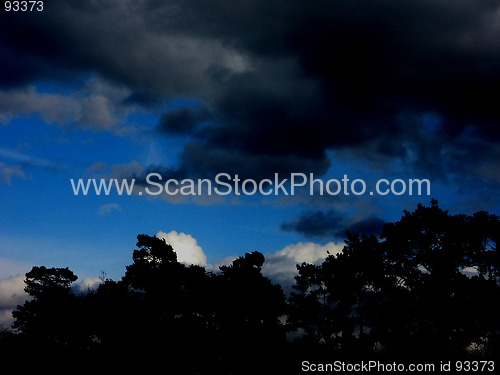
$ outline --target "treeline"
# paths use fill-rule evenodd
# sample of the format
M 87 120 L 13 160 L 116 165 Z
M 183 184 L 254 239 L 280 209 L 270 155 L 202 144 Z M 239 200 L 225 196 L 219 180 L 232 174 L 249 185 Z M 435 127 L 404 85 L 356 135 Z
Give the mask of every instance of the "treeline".
M 386 224 L 379 237 L 348 233 L 343 252 L 329 256 L 319 265 L 299 264 L 293 292 L 287 297 L 282 288 L 263 275 L 261 270 L 266 258 L 259 252 L 248 253 L 212 273 L 199 266 L 187 266 L 178 262 L 173 248 L 162 239 L 145 235 L 137 236 L 137 249 L 133 251 L 133 261 L 120 281 L 106 279 L 95 289 L 83 294 L 75 294 L 70 286 L 77 278 L 69 268 L 35 267 L 25 275 L 26 291 L 31 298 L 13 312 L 13 330 L 4 332 L 0 340 L 0 352 L 9 359 L 17 355 L 33 359 L 37 366 L 55 366 L 68 360 L 78 367 L 108 364 L 114 368 L 171 369 L 173 374 L 299 373 L 301 361 L 332 362 L 339 359 L 368 360 L 493 359 L 500 353 L 500 254 L 497 249 L 500 235 L 500 221 L 498 216 L 481 211 L 471 215 L 451 215 L 432 200 L 430 207 L 420 205 L 412 212 L 405 211 L 400 221 Z

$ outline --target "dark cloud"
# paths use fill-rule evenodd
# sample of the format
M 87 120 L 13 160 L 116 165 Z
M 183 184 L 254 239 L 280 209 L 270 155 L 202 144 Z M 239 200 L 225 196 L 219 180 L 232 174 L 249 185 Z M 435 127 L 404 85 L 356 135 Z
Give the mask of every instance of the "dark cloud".
M 281 224 L 281 229 L 285 231 L 294 231 L 308 236 L 319 237 L 336 237 L 339 233 L 339 227 L 344 218 L 332 211 L 310 211 L 298 217 L 292 221 Z
M 161 118 L 158 127 L 160 131 L 175 134 L 195 134 L 205 122 L 210 121 L 210 113 L 204 108 L 178 107 L 164 114 Z
M 344 232 L 348 232 L 362 234 L 379 236 L 381 233 L 384 226 L 386 222 L 380 218 L 374 217 L 371 217 L 355 222 L 348 226 Z
M 232 178 L 237 175 L 241 180 L 250 179 L 257 181 L 264 176 L 274 181 L 277 173 L 280 181 L 284 179 L 290 180 L 289 176 L 285 175 L 293 166 L 302 165 L 308 170 L 321 174 L 328 168 L 329 162 L 327 158 L 320 160 L 281 156 L 267 156 L 237 153 L 222 149 L 207 148 L 204 144 L 196 143 L 186 144 L 183 151 L 179 156 L 179 165 L 174 167 L 168 167 L 161 165 L 134 165 L 134 168 L 121 169 L 118 178 L 134 178 L 137 185 L 146 185 L 146 178 L 149 173 L 158 173 L 165 178 L 171 178 L 179 180 L 186 179 L 209 178 L 214 179 L 217 174 L 224 173 L 229 174 Z M 284 188 L 290 191 L 289 184 L 285 183 Z
M 239 1 L 152 1 L 120 2 L 109 0 L 81 2 L 59 0 L 47 3 L 45 12 L 34 14 L 1 13 L 0 50 L 3 57 L 0 86 L 13 87 L 50 79 L 63 80 L 71 74 L 97 74 L 132 89 L 129 102 L 144 104 L 180 97 L 198 100 L 211 115 L 188 108 L 174 109 L 164 114 L 157 127 L 164 133 L 192 136 L 178 160 L 183 174 L 193 174 L 202 169 L 199 163 L 210 170 L 239 169 L 241 174 L 264 177 L 269 170 L 324 173 L 329 165 L 326 151 L 343 149 L 353 156 L 364 154 L 375 165 L 394 157 L 404 161 L 408 167 L 442 176 L 455 172 L 455 155 L 463 155 L 472 174 L 483 167 L 487 161 L 473 161 L 475 148 L 489 149 L 500 140 L 498 103 L 494 94 L 500 85 L 500 10 L 498 2 L 382 0 L 374 2 L 321 0 L 312 5 L 299 0 Z M 427 119 L 430 114 L 439 120 L 439 126 L 430 125 Z M 466 137 L 474 137 L 473 146 L 462 148 Z
M 347 232 L 370 235 L 379 235 L 385 223 L 382 219 L 375 217 L 370 217 L 360 220 L 355 220 L 332 210 L 317 210 L 313 211 L 309 211 L 297 217 L 293 221 L 281 223 L 280 230 L 297 232 L 308 237 L 339 239 L 344 239 Z

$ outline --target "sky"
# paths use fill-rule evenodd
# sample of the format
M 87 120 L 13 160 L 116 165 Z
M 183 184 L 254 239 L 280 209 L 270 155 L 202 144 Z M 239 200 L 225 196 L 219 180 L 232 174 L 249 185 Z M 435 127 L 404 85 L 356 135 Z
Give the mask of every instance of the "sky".
M 32 266 L 69 267 L 78 277 L 82 290 L 98 281 L 101 274 L 118 281 L 131 261 L 137 234 L 157 235 L 173 245 L 181 262 L 199 264 L 212 269 L 248 252 L 259 251 L 267 256 L 263 271 L 277 281 L 288 283 L 298 262 L 317 262 L 342 249 L 346 231 L 378 235 L 384 223 L 399 220 L 404 212 L 435 199 L 451 213 L 500 212 L 500 138 L 498 92 L 500 85 L 500 5 L 499 1 L 431 0 L 413 1 L 319 0 L 314 3 L 294 0 L 240 1 L 158 0 L 45 0 L 42 12 L 0 11 L 0 323 L 10 321 L 10 311 L 27 297 L 22 292 L 24 275 Z M 289 180 L 272 194 L 195 194 L 146 194 L 152 175 L 176 181 L 206 179 L 214 181 L 219 174 L 259 183 L 269 179 L 273 184 L 262 184 L 266 193 L 277 179 Z M 113 179 L 136 182 L 130 194 L 75 194 L 70 180 Z M 359 180 L 366 181 L 367 193 L 331 194 L 307 188 L 313 178 L 325 182 L 349 178 L 347 187 L 359 192 Z M 429 180 L 430 194 L 402 193 L 402 182 L 412 179 Z M 377 180 L 395 181 L 395 194 L 371 194 Z M 308 177 L 308 183 L 291 193 L 291 175 Z

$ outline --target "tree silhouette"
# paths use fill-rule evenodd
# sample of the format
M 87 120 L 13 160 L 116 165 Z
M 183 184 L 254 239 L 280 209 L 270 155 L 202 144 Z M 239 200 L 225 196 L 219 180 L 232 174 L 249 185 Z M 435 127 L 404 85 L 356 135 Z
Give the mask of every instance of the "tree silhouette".
M 280 319 L 285 314 L 285 297 L 281 286 L 272 283 L 267 277 L 263 276 L 261 271 L 265 258 L 262 253 L 254 251 L 234 260 L 231 265 L 220 266 L 221 273 L 217 277 L 217 293 L 213 295 L 216 299 L 216 311 L 218 330 L 218 338 L 225 365 L 239 371 L 251 373 L 262 369 L 262 363 L 272 364 L 272 357 L 278 355 L 285 340 L 285 331 Z
M 499 283 L 493 276 L 498 269 L 493 260 L 498 256 L 497 243 L 500 226 L 497 217 L 480 212 L 470 216 L 462 214 L 452 215 L 438 206 L 438 202 L 434 200 L 429 208 L 419 204 L 414 212 L 405 212 L 400 221 L 386 225 L 381 236 L 393 274 L 400 280 L 398 295 L 405 293 L 406 313 L 411 309 L 412 314 L 400 315 L 398 319 L 386 320 L 387 329 L 394 323 L 404 323 L 405 331 L 411 333 L 411 337 L 406 340 L 399 339 L 391 344 L 392 348 L 404 348 L 405 343 L 413 343 L 413 347 L 409 344 L 407 350 L 423 352 L 464 356 L 470 348 L 485 340 L 489 336 L 498 337 L 498 319 L 489 319 L 479 324 L 478 315 L 484 317 L 494 311 L 498 312 L 498 303 L 490 303 L 491 298 L 498 302 Z M 405 306 L 401 301 L 395 300 L 392 305 Z M 487 334 L 480 326 L 489 325 Z M 467 275 L 463 270 L 471 270 L 472 274 Z
M 34 266 L 31 271 L 26 274 L 25 283 L 25 291 L 31 298 L 13 312 L 13 316 L 15 320 L 13 327 L 25 333 L 51 341 L 60 341 L 60 336 L 64 334 L 67 327 L 68 320 L 67 317 L 70 313 L 75 297 L 70 288 L 72 282 L 77 281 L 77 276 L 67 268 L 47 268 L 44 266 Z
M 29 356 L 35 369 L 52 369 L 65 358 L 72 363 L 84 357 L 83 365 L 90 369 L 107 364 L 113 371 L 130 371 L 135 368 L 146 371 L 167 367 L 179 374 L 247 374 L 259 372 L 294 373 L 300 366 L 300 360 L 348 357 L 363 359 L 374 357 L 395 360 L 433 358 L 442 360 L 449 357 L 490 359 L 500 355 L 500 258 L 498 250 L 500 219 L 482 210 L 472 215 L 451 214 L 433 201 L 429 207 L 419 204 L 413 212 L 405 211 L 399 221 L 386 224 L 379 237 L 346 232 L 345 246 L 339 254 L 329 256 L 320 264 L 299 263 L 293 291 L 286 301 L 282 287 L 262 274 L 265 255 L 256 251 L 247 253 L 215 271 L 179 263 L 174 249 L 162 239 L 143 234 L 137 236 L 136 248 L 132 253 L 133 264 L 127 266 L 123 277 L 117 281 L 103 278 L 97 289 L 76 296 L 71 285 L 78 278 L 67 268 L 34 267 L 26 275 L 25 284 L 29 299 L 13 312 L 13 331 L 0 332 L 0 346 L 10 358 L 15 354 Z
M 366 350 L 371 319 L 375 310 L 376 299 L 387 282 L 384 276 L 384 265 L 378 242 L 376 238 L 347 233 L 346 245 L 341 253 L 334 255 L 329 255 L 322 264 L 318 266 L 304 263 L 297 267 L 299 272 L 296 278 L 295 292 L 291 293 L 290 300 L 291 308 L 289 318 L 289 327 L 296 330 L 301 328 L 305 333 L 304 339 L 314 343 L 321 343 L 332 350 L 347 352 L 355 349 L 359 353 Z
M 126 286 L 129 291 L 129 298 L 134 301 L 135 321 L 141 323 L 130 328 L 134 341 L 144 342 L 140 351 L 149 357 L 151 364 L 155 362 L 159 364 L 167 358 L 173 362 L 184 363 L 185 367 L 192 367 L 197 365 L 198 359 L 192 349 L 198 341 L 204 340 L 204 333 L 199 327 L 206 328 L 206 318 L 211 315 L 210 308 L 204 290 L 207 286 L 208 277 L 203 267 L 194 266 L 188 267 L 178 262 L 176 254 L 171 245 L 167 244 L 166 240 L 142 234 L 137 236 L 137 249 L 133 251 L 133 264 L 126 267 L 126 272 L 120 283 Z
M 289 326 L 291 330 L 304 330 L 302 340 L 343 353 L 369 353 L 403 358 L 419 356 L 444 356 L 493 355 L 498 351 L 500 295 L 497 246 L 500 229 L 498 217 L 482 212 L 471 215 L 452 215 L 438 206 L 438 201 L 432 200 L 430 208 L 419 204 L 414 212 L 405 211 L 400 221 L 386 224 L 379 238 L 347 233 L 346 245 L 340 254 L 328 256 L 321 265 L 302 264 L 298 266 L 295 289 L 290 298 Z
M 69 268 L 47 268 L 43 266 L 35 266 L 26 274 L 25 283 L 25 291 L 31 296 L 23 305 L 19 305 L 12 314 L 15 319 L 13 326 L 14 330 L 20 334 L 23 340 L 23 346 L 20 353 L 12 353 L 18 355 L 24 352 L 30 352 L 31 365 L 38 363 L 39 365 L 53 363 L 60 358 L 69 357 L 77 352 L 84 351 L 87 345 L 87 339 L 83 325 L 79 324 L 81 300 L 71 289 L 71 284 L 78 279 Z

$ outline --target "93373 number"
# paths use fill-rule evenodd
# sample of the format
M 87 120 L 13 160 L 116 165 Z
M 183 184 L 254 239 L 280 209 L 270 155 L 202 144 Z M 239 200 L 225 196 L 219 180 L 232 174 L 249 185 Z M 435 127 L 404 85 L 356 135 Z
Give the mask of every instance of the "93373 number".
M 43 1 L 29 0 L 31 1 L 19 1 L 4 1 L 4 7 L 5 11 L 10 12 L 31 12 L 35 11 L 42 12 L 44 8 L 44 5 Z
M 495 371 L 495 361 L 490 361 L 483 360 L 479 361 L 456 361 L 455 368 L 456 372 L 491 372 Z

